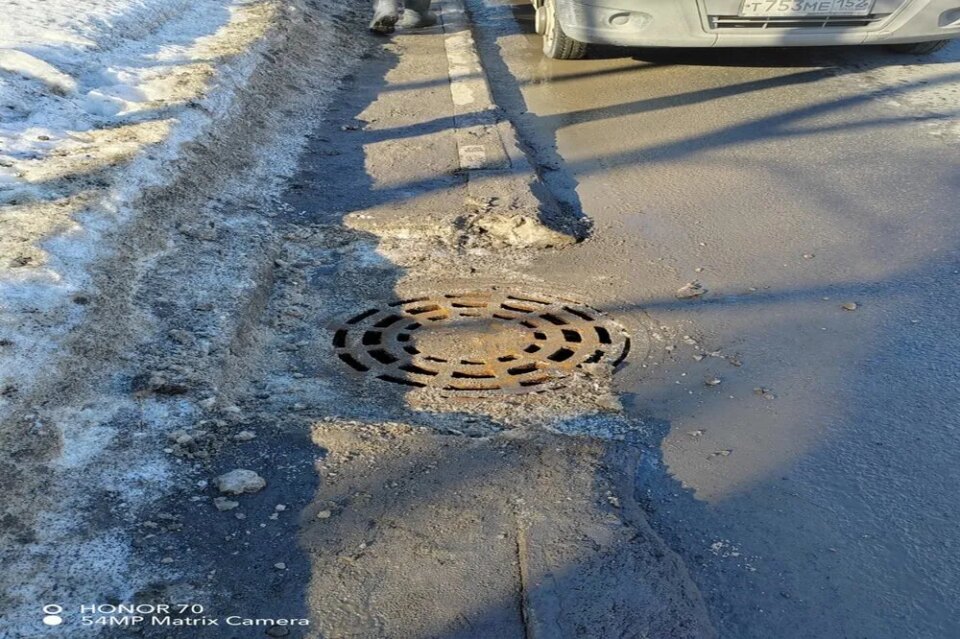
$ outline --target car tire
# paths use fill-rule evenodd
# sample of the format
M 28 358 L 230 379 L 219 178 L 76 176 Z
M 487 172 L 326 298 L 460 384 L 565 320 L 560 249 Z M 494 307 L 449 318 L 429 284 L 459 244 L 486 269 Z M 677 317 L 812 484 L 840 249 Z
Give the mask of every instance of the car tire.
M 887 49 L 896 53 L 920 55 L 926 55 L 931 54 L 944 48 L 950 41 L 948 40 L 938 40 L 936 41 L 931 41 L 915 43 L 897 44 L 887 45 Z
M 545 31 L 543 35 L 543 53 L 547 58 L 562 60 L 570 60 L 583 58 L 586 53 L 587 45 L 570 37 L 564 32 L 556 14 L 556 0 L 544 0 L 541 10 L 546 12 L 545 19 Z

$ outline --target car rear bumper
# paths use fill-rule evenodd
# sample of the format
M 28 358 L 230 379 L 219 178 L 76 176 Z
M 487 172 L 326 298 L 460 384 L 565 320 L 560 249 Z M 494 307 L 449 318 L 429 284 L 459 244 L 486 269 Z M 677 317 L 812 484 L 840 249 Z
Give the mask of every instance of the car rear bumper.
M 631 46 L 672 47 L 714 47 L 819 46 L 917 42 L 960 37 L 960 0 L 876 0 L 872 14 L 867 18 L 830 23 L 820 21 L 786 25 L 750 23 L 737 18 L 741 0 L 558 0 L 557 15 L 563 29 L 572 38 L 589 43 Z

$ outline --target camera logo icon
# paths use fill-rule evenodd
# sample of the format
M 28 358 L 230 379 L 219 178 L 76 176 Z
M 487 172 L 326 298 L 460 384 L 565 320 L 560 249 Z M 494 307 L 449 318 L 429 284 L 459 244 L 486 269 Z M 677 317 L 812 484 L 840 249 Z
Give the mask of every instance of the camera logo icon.
M 42 621 L 45 625 L 52 626 L 58 626 L 63 622 L 63 618 L 59 615 L 63 611 L 63 607 L 55 604 L 43 605 L 43 612 L 45 616 L 43 617 Z

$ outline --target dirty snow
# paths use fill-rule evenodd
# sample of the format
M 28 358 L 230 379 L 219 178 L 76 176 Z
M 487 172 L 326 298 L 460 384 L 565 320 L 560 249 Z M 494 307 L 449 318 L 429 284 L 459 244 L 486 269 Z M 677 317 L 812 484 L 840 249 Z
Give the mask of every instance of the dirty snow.
M 227 345 L 258 286 L 266 234 L 260 217 L 285 176 L 294 169 L 310 127 L 320 116 L 340 77 L 367 46 L 346 30 L 361 16 L 329 0 L 190 1 L 74 2 L 68 9 L 62 0 L 26 7 L 0 0 L 5 16 L 0 29 L 0 127 L 0 158 L 6 177 L 0 191 L 0 438 L 3 442 L 0 479 L 8 488 L 3 499 L 0 556 L 7 578 L 0 580 L 0 638 L 38 636 L 37 602 L 55 599 L 68 611 L 105 597 L 128 601 L 156 581 L 173 581 L 183 570 L 139 545 L 153 533 L 159 503 L 177 493 L 200 502 L 207 484 L 187 477 L 197 469 L 164 446 L 171 431 L 193 428 L 203 411 L 216 410 L 218 374 L 202 384 L 214 402 L 131 392 L 131 376 L 146 371 L 230 371 Z M 175 318 L 154 312 L 173 282 L 189 281 L 183 317 L 206 337 L 181 348 L 169 346 Z M 197 601 L 202 595 L 183 583 L 164 585 L 164 598 Z M 96 636 L 98 628 L 73 628 L 69 636 Z M 184 174 L 184 166 L 204 169 Z
M 254 66 L 256 46 L 268 31 L 277 10 L 274 2 L 233 0 L 0 0 L 0 168 L 0 389 L 14 386 L 22 397 L 57 351 L 58 341 L 82 316 L 89 268 L 104 251 L 112 232 L 129 217 L 129 205 L 146 186 L 163 182 L 183 143 L 201 136 L 229 106 Z M 0 416 L 10 399 L 0 395 Z
M 20 576 L 14 583 L 4 583 L 5 622 L 15 637 L 18 630 L 36 625 L 36 603 L 49 600 L 51 592 L 58 592 L 58 602 L 69 611 L 77 610 L 86 595 L 108 593 L 127 600 L 134 596 L 135 587 L 161 575 L 157 567 L 148 570 L 132 561 L 133 548 L 129 534 L 119 525 L 104 528 L 90 525 L 89 520 L 98 509 L 114 512 L 157 498 L 173 470 L 156 447 L 136 445 L 153 433 L 164 432 L 172 422 L 190 417 L 190 410 L 181 415 L 156 402 L 129 403 L 121 405 L 111 403 L 88 406 L 80 410 L 64 409 L 48 415 L 49 424 L 60 430 L 64 447 L 61 455 L 52 466 L 48 490 L 59 497 L 54 511 L 37 511 L 36 530 L 43 532 L 23 544 L 7 560 L 7 570 Z M 132 434 L 137 453 L 136 465 L 118 463 L 116 459 L 124 454 L 117 437 L 121 430 L 132 431 L 131 422 L 136 423 L 141 430 Z M 68 613 L 68 622 L 77 620 Z
M 192 420 L 192 408 L 145 401 L 119 401 L 110 394 L 75 407 L 35 409 L 31 393 L 45 374 L 55 374 L 62 341 L 83 318 L 86 306 L 98 295 L 91 285 L 93 268 L 112 253 L 111 242 L 123 224 L 135 219 L 133 203 L 145 188 L 171 181 L 186 142 L 216 134 L 216 126 L 242 93 L 277 22 L 278 3 L 272 0 L 0 0 L 0 253 L 0 423 L 12 424 L 11 414 L 36 425 L 34 430 L 58 433 L 43 497 L 54 497 L 53 511 L 37 511 L 36 528 L 24 544 L 5 556 L 5 568 L 17 578 L 0 586 L 4 616 L 2 638 L 36 623 L 36 602 L 55 589 L 67 607 L 88 599 L 90 593 L 108 593 L 124 598 L 159 574 L 131 565 L 132 539 L 121 527 L 140 506 L 160 496 L 172 480 L 170 461 L 152 442 L 174 424 Z M 117 527 L 88 526 L 88 517 L 100 507 L 119 516 Z M 35 469 L 22 459 L 21 478 Z

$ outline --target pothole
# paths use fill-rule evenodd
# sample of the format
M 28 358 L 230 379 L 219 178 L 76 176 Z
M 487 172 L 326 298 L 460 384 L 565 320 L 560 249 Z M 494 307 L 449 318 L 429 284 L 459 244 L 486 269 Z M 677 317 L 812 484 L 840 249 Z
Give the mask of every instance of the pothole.
M 472 395 L 539 392 L 562 387 L 564 378 L 585 364 L 607 363 L 615 367 L 628 355 L 630 339 L 622 327 L 599 311 L 583 304 L 550 296 L 511 294 L 494 290 L 403 300 L 367 310 L 347 320 L 334 334 L 333 345 L 340 360 L 353 369 L 385 382 L 420 388 L 437 388 L 450 393 Z

